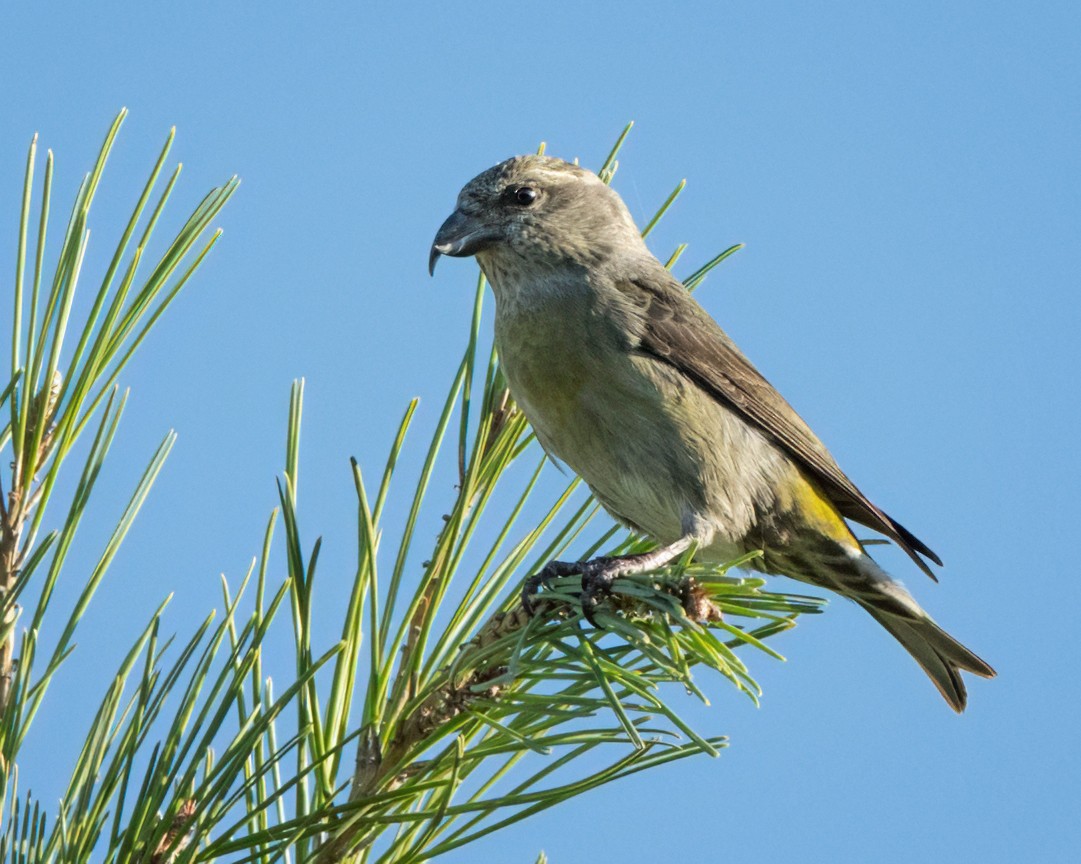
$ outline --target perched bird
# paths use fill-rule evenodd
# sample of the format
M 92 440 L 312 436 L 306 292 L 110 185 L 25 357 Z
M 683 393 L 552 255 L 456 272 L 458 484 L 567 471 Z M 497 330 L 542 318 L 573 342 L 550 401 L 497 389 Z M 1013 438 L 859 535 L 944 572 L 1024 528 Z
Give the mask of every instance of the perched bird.
M 809 427 L 749 362 L 722 329 L 649 251 L 621 197 L 591 172 L 556 158 L 530 155 L 511 158 L 480 174 L 461 190 L 456 209 L 439 229 L 430 252 L 430 273 L 440 255 L 476 257 L 495 294 L 495 345 L 511 392 L 546 451 L 580 475 L 606 510 L 622 523 L 659 544 L 647 553 L 570 563 L 553 562 L 527 584 L 524 601 L 548 577 L 581 573 L 584 608 L 589 617 L 617 577 L 662 566 L 694 546 L 698 560 L 725 562 L 756 549 L 763 553 L 750 566 L 835 591 L 861 605 L 915 658 L 954 710 L 963 711 L 967 698 L 961 670 L 991 678 L 995 670 L 938 626 L 902 585 L 876 564 L 853 534 L 846 519 L 870 527 L 896 543 L 933 579 L 928 561 L 942 563 L 932 550 L 870 501 L 843 472 Z

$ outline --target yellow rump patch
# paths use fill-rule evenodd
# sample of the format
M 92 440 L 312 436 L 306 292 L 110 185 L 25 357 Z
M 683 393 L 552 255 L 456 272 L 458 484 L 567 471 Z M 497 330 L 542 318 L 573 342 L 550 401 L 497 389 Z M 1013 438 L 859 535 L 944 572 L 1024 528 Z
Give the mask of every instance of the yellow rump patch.
M 782 510 L 798 513 L 802 522 L 845 547 L 858 551 L 862 548 L 838 510 L 819 488 L 800 473 L 794 472 L 793 477 L 779 491 L 779 503 Z

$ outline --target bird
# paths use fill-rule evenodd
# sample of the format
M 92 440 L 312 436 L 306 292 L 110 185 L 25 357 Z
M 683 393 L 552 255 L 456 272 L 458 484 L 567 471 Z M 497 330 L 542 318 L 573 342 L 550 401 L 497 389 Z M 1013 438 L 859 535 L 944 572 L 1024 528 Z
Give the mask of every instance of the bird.
M 698 562 L 724 562 L 759 551 L 747 566 L 833 591 L 861 606 L 910 653 L 956 713 L 965 710 L 967 693 L 962 671 L 992 679 L 995 669 L 936 624 L 906 588 L 877 564 L 853 532 L 850 521 L 871 528 L 899 546 L 926 575 L 943 562 L 928 546 L 872 502 L 849 479 L 817 436 L 674 275 L 651 253 L 621 196 L 596 174 L 576 164 L 546 155 L 519 155 L 487 169 L 461 188 L 454 210 L 437 231 L 429 256 L 430 276 L 440 256 L 475 257 L 495 296 L 494 343 L 510 392 L 546 452 L 580 476 L 606 511 L 623 525 L 657 543 L 648 552 L 573 562 L 553 561 L 525 583 L 524 605 L 551 576 L 581 574 L 583 611 L 589 620 L 619 577 L 662 567 L 690 551 Z

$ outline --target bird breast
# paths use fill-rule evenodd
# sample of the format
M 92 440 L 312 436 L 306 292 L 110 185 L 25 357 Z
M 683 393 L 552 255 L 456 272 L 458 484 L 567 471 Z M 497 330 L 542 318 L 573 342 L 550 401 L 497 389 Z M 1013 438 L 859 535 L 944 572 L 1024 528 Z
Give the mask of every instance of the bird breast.
M 497 288 L 496 346 L 511 392 L 530 421 L 544 449 L 581 476 L 608 511 L 621 521 L 665 543 L 675 540 L 692 524 L 707 519 L 718 530 L 718 541 L 728 543 L 747 534 L 754 519 L 756 490 L 735 475 L 736 468 L 717 445 L 729 434 L 745 445 L 748 430 L 725 409 L 672 367 L 636 350 L 624 310 L 601 307 L 595 294 L 571 286 L 510 296 Z M 750 447 L 766 443 L 750 440 Z

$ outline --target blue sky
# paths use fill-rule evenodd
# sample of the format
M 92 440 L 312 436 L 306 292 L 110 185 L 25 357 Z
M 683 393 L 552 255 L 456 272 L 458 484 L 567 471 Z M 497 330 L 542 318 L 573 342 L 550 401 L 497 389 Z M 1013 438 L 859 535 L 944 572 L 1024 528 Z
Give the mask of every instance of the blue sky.
M 615 184 L 641 222 L 685 176 L 688 190 L 650 240 L 660 257 L 687 241 L 682 276 L 734 241 L 748 247 L 711 276 L 699 298 L 809 422 L 860 487 L 936 549 L 947 564 L 936 587 L 894 553 L 880 556 L 942 623 L 999 669 L 997 681 L 971 681 L 969 712 L 956 718 L 910 660 L 871 620 L 843 602 L 776 641 L 788 663 L 751 658 L 766 695 L 757 710 L 712 680 L 713 707 L 685 710 L 700 730 L 732 736 L 727 752 L 640 775 L 531 820 L 444 860 L 530 862 L 543 847 L 554 864 L 602 860 L 913 861 L 1067 861 L 1081 840 L 1078 651 L 1072 620 L 1081 603 L 1072 551 L 1078 542 L 1079 183 L 1081 13 L 1074 3 L 736 4 L 518 4 L 465 2 L 424 9 L 389 3 L 258 6 L 93 4 L 45 13 L 3 6 L 0 30 L 0 278 L 10 279 L 25 146 L 34 130 L 57 153 L 56 190 L 69 197 L 118 107 L 131 109 L 97 206 L 98 225 L 115 225 L 173 123 L 185 172 L 176 211 L 235 172 L 244 184 L 223 215 L 224 241 L 126 376 L 133 393 L 101 495 L 115 513 L 162 434 L 175 426 L 179 443 L 91 613 L 68 671 L 71 693 L 100 694 L 100 677 L 166 592 L 176 591 L 172 621 L 180 631 L 218 602 L 218 573 L 239 577 L 258 548 L 280 468 L 289 382 L 307 378 L 301 505 L 309 533 L 324 535 L 326 597 L 344 596 L 355 544 L 350 454 L 376 471 L 407 399 L 421 396 L 421 428 L 428 431 L 464 341 L 476 268 L 471 262 L 444 261 L 434 281 L 426 275 L 427 247 L 463 183 L 490 164 L 548 141 L 548 152 L 596 167 L 627 120 L 636 120 Z M 39 720 L 24 769 L 42 790 L 71 763 L 60 717 Z M 86 267 L 99 274 L 108 262 L 91 247 Z

